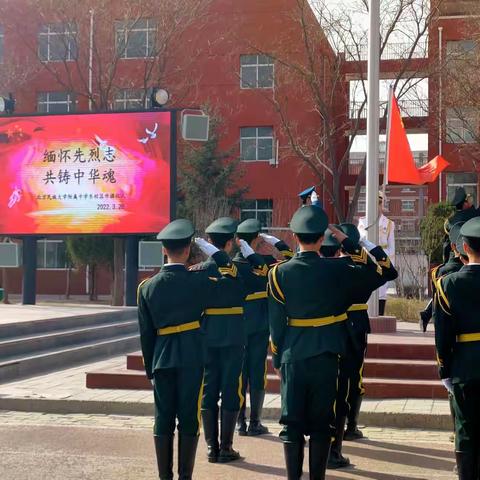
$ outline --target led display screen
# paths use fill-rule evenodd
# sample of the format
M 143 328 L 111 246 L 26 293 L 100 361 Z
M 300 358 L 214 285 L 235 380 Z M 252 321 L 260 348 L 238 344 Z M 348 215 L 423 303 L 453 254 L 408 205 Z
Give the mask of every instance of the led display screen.
M 171 163 L 171 112 L 133 112 L 124 113 L 7 117 L 0 117 L 0 235 L 131 234 L 156 233 L 170 221 L 171 189 L 171 177 L 174 167 Z

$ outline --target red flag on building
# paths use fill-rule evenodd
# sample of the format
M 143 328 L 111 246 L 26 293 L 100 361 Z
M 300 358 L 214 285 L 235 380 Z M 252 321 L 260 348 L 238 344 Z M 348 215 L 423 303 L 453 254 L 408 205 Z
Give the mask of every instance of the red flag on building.
M 397 100 L 392 93 L 391 98 L 386 156 L 387 160 L 388 183 L 393 182 L 393 183 L 421 185 L 435 181 L 440 173 L 450 165 L 442 156 L 437 156 L 427 164 L 421 167 L 416 166 L 415 160 L 408 141 L 407 134 L 402 119 Z

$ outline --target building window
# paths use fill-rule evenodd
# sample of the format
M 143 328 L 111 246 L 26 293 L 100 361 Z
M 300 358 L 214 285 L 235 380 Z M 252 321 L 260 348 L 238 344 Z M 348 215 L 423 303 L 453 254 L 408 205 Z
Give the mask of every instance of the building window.
M 452 58 L 454 59 L 461 58 L 465 58 L 474 54 L 477 47 L 477 42 L 473 40 L 462 40 L 458 41 L 447 41 L 447 54 L 448 58 Z
M 366 213 L 366 200 L 364 199 L 359 199 L 357 205 L 357 212 L 358 214 L 362 214 Z
M 0 26 L 0 63 L 3 63 L 4 57 L 4 31 L 2 26 Z
M 447 111 L 446 129 L 447 143 L 457 144 L 468 143 L 476 143 L 476 135 L 478 131 L 478 113 L 472 108 L 449 108 Z
M 260 221 L 263 227 L 272 227 L 273 207 L 273 200 L 246 200 L 242 202 L 241 209 L 241 221 L 252 218 L 256 219 Z
M 274 148 L 273 127 L 242 127 L 241 132 L 240 151 L 241 159 L 245 161 L 270 161 L 274 159 Z
M 78 53 L 76 37 L 77 33 L 75 26 L 70 24 L 52 24 L 42 26 L 39 33 L 39 40 L 38 54 L 41 61 L 67 61 L 76 60 Z
M 62 240 L 39 240 L 37 243 L 37 268 L 42 269 L 64 269 L 68 267 L 67 263 L 66 246 Z
M 415 212 L 415 200 L 402 200 L 401 202 L 401 206 L 402 212 Z
M 241 73 L 241 88 L 245 89 L 266 88 L 273 88 L 274 84 L 274 63 L 271 57 L 264 55 L 241 55 L 240 59 Z
M 146 58 L 155 56 L 154 52 L 156 32 L 156 22 L 152 19 L 142 19 L 133 21 L 119 21 L 115 23 L 116 43 L 117 53 L 120 58 L 128 59 L 135 58 Z
M 38 94 L 37 103 L 37 111 L 40 113 L 67 113 L 75 111 L 75 101 L 73 93 L 63 92 L 43 92 Z
M 150 107 L 150 95 L 145 93 L 144 89 L 123 89 L 116 92 L 114 99 L 114 110 L 141 110 Z
M 447 173 L 447 199 L 452 199 L 454 195 L 456 187 L 463 187 L 467 193 L 472 196 L 474 205 L 477 205 L 478 192 L 477 191 L 477 183 L 478 181 L 476 173 Z

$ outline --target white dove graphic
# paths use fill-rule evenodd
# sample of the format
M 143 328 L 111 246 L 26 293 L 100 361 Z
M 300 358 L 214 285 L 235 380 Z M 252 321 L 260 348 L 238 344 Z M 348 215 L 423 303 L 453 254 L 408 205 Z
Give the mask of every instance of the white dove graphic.
M 155 123 L 153 130 L 151 132 L 147 127 L 145 130 L 147 137 L 141 138 L 137 141 L 143 144 L 146 144 L 149 140 L 157 138 L 158 123 Z

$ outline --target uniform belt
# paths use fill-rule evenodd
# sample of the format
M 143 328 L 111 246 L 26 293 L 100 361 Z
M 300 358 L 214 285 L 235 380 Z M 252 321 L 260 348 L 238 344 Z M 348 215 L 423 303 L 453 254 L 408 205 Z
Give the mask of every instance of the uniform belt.
M 368 305 L 366 304 L 354 304 L 347 310 L 348 312 L 361 311 L 367 311 L 368 309 Z
M 461 334 L 457 336 L 457 343 L 462 343 L 475 342 L 480 341 L 480 333 L 470 333 L 466 334 Z
M 251 301 L 259 299 L 263 299 L 267 298 L 267 294 L 266 291 L 261 291 L 263 292 L 258 292 L 251 294 L 250 294 L 246 297 L 246 301 Z
M 200 327 L 200 321 L 196 321 L 174 326 L 166 327 L 157 329 L 157 336 L 161 336 L 174 334 L 199 329 Z
M 213 308 L 207 309 L 203 312 L 207 315 L 236 315 L 245 313 L 243 307 L 232 307 L 228 308 Z
M 379 246 L 382 248 L 383 249 L 388 248 L 388 244 L 383 244 Z
M 318 327 L 330 325 L 341 322 L 347 319 L 347 314 L 343 312 L 343 314 L 335 316 L 331 316 L 315 318 L 303 319 L 294 319 L 290 318 L 288 321 L 288 325 L 292 327 Z

